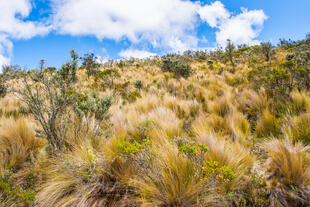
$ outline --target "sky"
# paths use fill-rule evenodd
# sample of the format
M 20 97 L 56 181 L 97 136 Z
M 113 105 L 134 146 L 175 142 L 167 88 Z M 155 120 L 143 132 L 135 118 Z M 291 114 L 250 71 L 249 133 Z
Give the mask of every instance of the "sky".
M 89 0 L 0 0 L 0 66 L 11 64 L 18 65 L 24 69 L 38 68 L 40 59 L 45 59 L 47 66 L 61 67 L 70 57 L 69 51 L 73 49 L 80 55 L 92 52 L 98 57 L 98 61 L 104 62 L 110 59 L 119 59 L 132 57 L 141 58 L 175 52 L 182 52 L 189 49 L 194 50 L 201 50 L 225 46 L 227 38 L 236 44 L 246 44 L 253 45 L 268 41 L 277 44 L 280 38 L 285 39 L 299 40 L 305 38 L 310 31 L 310 0 L 217 0 L 213 1 L 205 0 Z

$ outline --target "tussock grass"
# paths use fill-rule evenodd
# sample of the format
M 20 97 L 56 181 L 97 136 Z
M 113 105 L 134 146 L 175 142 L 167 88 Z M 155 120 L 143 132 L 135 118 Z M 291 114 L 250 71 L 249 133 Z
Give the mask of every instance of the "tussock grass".
M 32 159 L 36 152 L 38 152 L 45 144 L 44 140 L 39 138 L 35 137 L 34 130 L 33 126 L 29 123 L 31 122 L 25 118 L 20 118 L 16 120 L 12 118 L 1 118 L 0 123 L 0 160 L 1 168 L 0 172 L 3 170 L 12 168 L 17 169 L 23 167 L 24 163 Z
M 232 143 L 217 136 L 213 134 L 202 134 L 197 138 L 198 142 L 204 144 L 208 147 L 208 151 L 205 156 L 205 159 L 211 161 L 217 161 L 219 164 L 219 166 L 229 166 L 236 175 L 236 177 L 230 183 L 226 185 L 226 189 L 235 189 L 242 188 L 242 178 L 250 172 L 253 167 L 255 159 L 249 152 L 247 148 L 237 143 Z
M 83 206 L 87 207 L 98 206 L 107 206 L 111 207 L 122 206 L 127 206 L 133 202 L 130 198 L 129 188 L 125 183 L 126 176 L 130 173 L 130 166 L 128 162 L 117 159 L 112 161 L 106 160 L 103 155 L 96 151 L 89 144 L 85 143 L 71 152 L 66 153 L 49 160 L 44 171 L 46 174 L 46 181 L 41 187 L 39 192 L 36 197 L 36 205 L 49 207 L 74 206 Z
M 276 117 L 267 109 L 262 113 L 257 122 L 256 129 L 256 135 L 259 137 L 264 137 L 275 136 L 279 135 L 281 131 L 280 130 L 281 125 L 280 124 L 280 120 Z
M 137 188 L 141 196 L 139 199 L 141 206 L 178 206 L 182 207 L 189 206 L 198 206 L 205 205 L 214 201 L 212 197 L 212 189 L 201 178 L 194 163 L 184 156 L 179 153 L 176 147 L 170 146 L 164 147 L 156 161 L 153 165 L 148 175 L 145 175 L 140 178 L 134 179 L 131 182 L 133 186 Z
M 229 121 L 230 125 L 233 135 L 234 139 L 236 139 L 241 143 L 246 144 L 249 139 L 249 137 L 251 134 L 251 128 L 250 124 L 243 114 L 239 112 L 235 112 L 229 117 Z
M 283 127 L 282 130 L 285 135 L 286 136 L 294 143 L 301 142 L 308 145 L 310 142 L 310 115 L 309 113 L 305 113 L 298 116 L 289 117 L 286 123 Z
M 301 92 L 297 90 L 295 90 L 290 93 L 290 96 L 293 102 L 294 106 L 293 110 L 297 112 L 298 113 L 305 112 L 309 112 L 310 108 L 310 99 L 309 95 L 305 92 Z
M 275 207 L 308 206 L 310 202 L 310 137 L 310 98 L 305 79 L 293 77 L 287 83 L 288 77 L 277 74 L 260 78 L 266 73 L 284 66 L 286 55 L 294 52 L 294 42 L 291 49 L 277 47 L 277 51 L 268 64 L 263 59 L 260 46 L 238 47 L 233 56 L 236 67 L 228 66 L 227 52 L 218 50 L 206 54 L 198 51 L 184 56 L 176 55 L 191 65 L 192 73 L 190 77 L 176 79 L 173 73 L 163 72 L 160 67 L 162 60 L 158 57 L 145 60 L 132 59 L 106 63 L 95 70 L 117 69 L 120 77 L 108 77 L 109 81 L 96 80 L 95 74 L 88 77 L 84 68 L 77 69 L 73 60 L 60 70 L 62 78 L 70 82 L 70 90 L 62 92 L 52 105 L 66 98 L 72 98 L 74 105 L 68 102 L 62 121 L 43 124 L 57 131 L 63 129 L 59 136 L 59 140 L 65 140 L 61 150 L 51 150 L 44 140 L 34 135 L 42 129 L 38 128 L 42 123 L 23 106 L 22 98 L 10 93 L 0 100 L 1 115 L 0 124 L 0 206 L 5 206 L 3 196 L 17 207 L 21 205 L 17 199 L 30 190 L 31 206 L 44 207 L 81 207 L 122 206 L 127 207 L 150 206 L 157 207 L 220 206 L 270 206 Z M 89 110 L 94 110 L 90 101 L 91 94 L 96 94 L 100 97 L 111 96 L 113 100 L 107 117 L 97 119 Z M 40 74 L 30 70 L 26 77 L 33 84 L 28 91 L 35 91 L 35 87 L 44 86 L 40 82 Z M 23 86 L 22 77 L 16 73 L 16 78 L 9 77 L 8 85 L 15 91 Z M 77 80 L 72 82 L 65 70 L 76 71 Z M 263 70 L 256 82 L 251 81 L 250 74 Z M 48 78 L 59 73 L 50 71 L 42 74 Z M 297 70 L 296 74 L 305 76 L 307 70 Z M 135 85 L 136 80 L 143 82 L 143 88 Z M 275 96 L 268 96 L 266 91 L 273 91 Z M 47 104 L 46 97 L 42 96 L 43 102 Z M 8 173 L 14 180 L 8 180 Z M 79 106 L 80 114 L 75 111 Z M 42 108 L 50 106 L 42 104 Z M 279 95 L 282 90 L 284 96 Z M 20 191 L 16 190 L 20 184 Z
M 273 200 L 272 202 L 273 206 L 303 206 L 308 204 L 310 200 L 309 194 L 310 180 L 310 171 L 309 148 L 300 143 L 294 144 L 287 140 L 281 141 L 275 139 L 266 144 L 266 148 L 268 151 L 269 156 L 267 164 L 267 168 L 269 171 L 268 184 L 271 190 L 271 197 Z

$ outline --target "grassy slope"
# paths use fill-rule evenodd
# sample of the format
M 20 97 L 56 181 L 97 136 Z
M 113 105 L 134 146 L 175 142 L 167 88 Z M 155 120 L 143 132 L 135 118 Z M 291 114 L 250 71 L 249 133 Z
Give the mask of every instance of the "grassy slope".
M 280 116 L 276 112 L 273 97 L 268 97 L 264 89 L 254 90 L 247 78 L 249 69 L 247 61 L 241 61 L 234 69 L 223 63 L 213 63 L 212 67 L 205 61 L 191 63 L 194 73 L 187 79 L 175 79 L 171 73 L 163 73 L 156 65 L 139 67 L 129 66 L 119 69 L 121 77 L 115 79 L 112 88 L 105 88 L 92 77 L 88 79 L 85 71 L 79 70 L 76 91 L 88 93 L 97 92 L 102 96 L 107 95 L 113 96 L 113 104 L 110 110 L 111 117 L 102 126 L 104 133 L 99 136 L 89 136 L 80 132 L 79 139 L 72 150 L 51 155 L 45 151 L 46 141 L 35 136 L 34 130 L 38 127 L 32 116 L 19 114 L 18 110 L 22 105 L 21 100 L 11 94 L 0 100 L 2 115 L 0 127 L 0 171 L 2 175 L 0 182 L 0 206 L 87 206 L 175 206 L 175 207 L 216 205 L 243 206 L 306 206 L 309 200 L 310 174 L 310 156 L 308 147 L 299 142 L 310 130 L 310 97 L 308 91 L 300 92 L 296 90 L 291 92 L 288 104 L 300 109 L 298 113 L 286 113 Z M 136 90 L 133 83 L 137 80 L 141 80 L 144 86 L 136 98 L 123 99 L 122 93 L 130 94 Z M 284 60 L 286 52 L 279 49 L 273 60 L 274 65 Z M 127 81 L 129 86 L 121 90 Z

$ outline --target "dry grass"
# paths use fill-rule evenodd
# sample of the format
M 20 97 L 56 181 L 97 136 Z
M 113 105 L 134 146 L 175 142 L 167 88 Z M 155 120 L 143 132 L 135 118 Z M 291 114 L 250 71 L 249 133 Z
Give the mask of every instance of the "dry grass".
M 208 152 L 205 156 L 205 159 L 209 161 L 217 161 L 219 164 L 219 166 L 229 166 L 236 175 L 232 182 L 225 186 L 227 190 L 228 189 L 235 189 L 242 188 L 242 178 L 250 172 L 253 167 L 255 159 L 249 152 L 247 148 L 237 143 L 232 143 L 214 135 L 215 134 L 199 134 L 201 135 L 197 138 L 199 143 L 205 144 L 208 148 Z
M 310 115 L 309 113 L 305 113 L 298 116 L 288 117 L 288 119 L 286 123 L 283 127 L 282 130 L 285 135 L 294 143 L 301 142 L 308 145 L 310 142 Z
M 212 189 L 201 178 L 194 163 L 190 160 L 178 152 L 177 148 L 168 145 L 161 150 L 155 162 L 147 175 L 143 175 L 141 178 L 133 179 L 131 182 L 133 186 L 137 188 L 139 193 L 141 196 L 138 200 L 141 204 L 141 206 L 176 206 L 181 207 L 205 205 L 214 201 L 212 199 Z
M 256 133 L 257 137 L 263 137 L 276 136 L 280 133 L 280 129 L 281 125 L 280 124 L 280 120 L 279 120 L 267 109 L 262 113 L 257 122 L 256 129 Z
M 267 164 L 269 172 L 268 181 L 269 188 L 271 189 L 271 196 L 274 201 L 274 206 L 302 206 L 310 202 L 310 198 L 309 194 L 310 180 L 310 163 L 309 148 L 300 143 L 296 144 L 292 144 L 289 140 L 281 141 L 275 139 L 267 143 L 266 148 L 268 151 L 269 156 Z
M 125 183 L 124 179 L 131 169 L 128 162 L 120 160 L 109 161 L 104 158 L 102 154 L 93 149 L 89 144 L 85 143 L 71 152 L 63 154 L 49 160 L 44 171 L 46 174 L 46 181 L 41 187 L 39 192 L 36 197 L 36 205 L 49 207 L 78 206 L 88 207 L 99 206 L 115 207 L 122 206 L 129 206 L 133 204 L 130 195 L 129 188 Z
M 236 57 L 236 67 L 232 68 L 219 61 L 209 60 L 192 63 L 193 73 L 189 78 L 174 79 L 172 73 L 163 73 L 157 65 L 131 66 L 117 69 L 122 75 L 114 80 L 114 86 L 110 88 L 96 82 L 94 77 L 88 78 L 84 70 L 77 71 L 78 81 L 74 87 L 77 92 L 89 94 L 96 92 L 101 97 L 108 95 L 113 96 L 113 104 L 110 109 L 110 118 L 98 125 L 93 118 L 79 118 L 71 114 L 64 137 L 69 145 L 63 152 L 53 154 L 44 147 L 45 141 L 36 137 L 34 133 L 37 123 L 30 114 L 26 116 L 22 114 L 14 115 L 22 105 L 20 100 L 10 94 L 0 100 L 0 105 L 3 116 L 0 121 L 0 173 L 11 168 L 16 176 L 27 178 L 27 169 L 31 167 L 39 177 L 35 186 L 37 193 L 34 206 L 43 207 L 97 207 L 101 206 L 114 207 L 118 206 L 135 207 L 139 206 L 152 207 L 229 206 L 271 206 L 275 207 L 306 206 L 310 203 L 310 153 L 309 149 L 310 139 L 310 97 L 308 91 L 293 90 L 285 103 L 277 103 L 274 97 L 267 97 L 264 87 L 258 90 L 247 80 L 247 74 L 251 68 L 261 65 L 257 63 L 251 66 L 246 62 L 259 57 L 248 53 L 245 57 Z M 283 51 L 271 62 L 275 66 L 286 58 Z M 135 100 L 129 101 L 127 95 L 136 90 L 142 95 Z M 143 88 L 136 89 L 134 83 L 137 79 L 143 81 Z M 233 176 L 219 181 L 223 175 L 220 169 Z M 214 170 L 208 165 L 215 162 Z M 13 88 L 19 88 L 17 80 Z M 183 146 L 177 140 L 184 140 Z
M 42 139 L 35 137 L 34 133 L 34 129 L 30 121 L 25 118 L 20 118 L 16 120 L 12 118 L 2 118 L 0 121 L 0 162 L 2 170 L 7 169 L 13 168 L 18 169 L 22 167 L 26 161 L 31 160 L 36 152 L 43 147 L 46 143 Z

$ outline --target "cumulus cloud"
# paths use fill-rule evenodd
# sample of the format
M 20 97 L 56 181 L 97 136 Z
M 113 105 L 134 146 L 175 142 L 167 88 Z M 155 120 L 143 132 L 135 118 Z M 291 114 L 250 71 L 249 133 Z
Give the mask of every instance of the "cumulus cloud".
M 225 9 L 224 5 L 219 1 L 216 1 L 209 5 L 208 4 L 202 7 L 198 10 L 199 16 L 200 14 L 201 19 L 205 20 L 211 27 L 216 27 L 220 25 L 223 21 L 229 18 L 231 14 L 230 13 L 229 11 Z
M 206 5 L 199 10 L 199 12 L 201 19 L 207 22 L 210 26 L 219 29 L 216 33 L 216 39 L 218 44 L 222 46 L 226 45 L 227 38 L 236 44 L 256 44 L 260 41 L 254 39 L 258 37 L 263 27 L 263 23 L 267 18 L 263 10 L 252 10 L 250 11 L 242 7 L 242 13 L 234 16 L 227 10 L 221 2 L 217 1 L 210 5 Z
M 22 20 L 29 16 L 32 8 L 30 0 L 0 0 L 0 6 L 1 10 L 0 15 L 0 67 L 5 64 L 9 64 L 12 51 L 12 39 L 28 39 L 33 37 L 37 35 L 42 35 L 48 33 L 51 27 L 46 26 L 43 22 L 27 21 Z
M 38 35 L 43 35 L 53 30 L 60 34 L 67 34 L 75 36 L 93 35 L 100 40 L 108 38 L 118 41 L 125 40 L 130 42 L 130 49 L 124 50 L 118 54 L 122 57 L 136 57 L 141 58 L 153 55 L 153 53 L 143 50 L 139 50 L 135 48 L 152 48 L 160 51 L 169 52 L 181 52 L 188 49 L 199 48 L 199 42 L 204 43 L 209 40 L 204 35 L 201 41 L 197 36 L 197 27 L 201 24 L 201 20 L 217 30 L 215 34 L 217 43 L 222 46 L 226 44 L 226 39 L 230 39 L 236 44 L 245 43 L 254 44 L 263 26 L 264 22 L 267 18 L 262 10 L 251 10 L 243 9 L 240 14 L 234 15 L 219 1 L 204 5 L 200 1 L 180 0 L 89 0 L 49 0 L 52 11 L 48 19 L 49 24 L 44 20 L 30 21 L 25 19 L 31 14 L 33 0 L 0 0 L 0 8 L 2 9 L 0 13 L 0 66 L 9 63 L 12 51 L 12 40 L 24 39 L 28 39 Z
M 194 29 L 199 19 L 197 15 L 197 11 L 201 5 L 190 1 L 176 0 L 104 0 L 68 0 L 64 1 L 54 0 L 54 6 L 55 15 L 53 19 L 55 28 L 60 34 L 81 35 L 94 35 L 99 39 L 109 38 L 111 39 L 120 40 L 125 38 L 129 40 L 134 44 L 146 42 L 155 48 L 162 48 L 175 51 L 184 50 L 184 48 L 189 48 L 196 45 L 198 41 Z
M 127 58 L 133 57 L 135 58 L 139 58 L 141 59 L 146 58 L 152 56 L 156 56 L 157 54 L 147 51 L 143 50 L 128 49 L 126 50 L 122 50 L 119 54 L 120 57 Z

